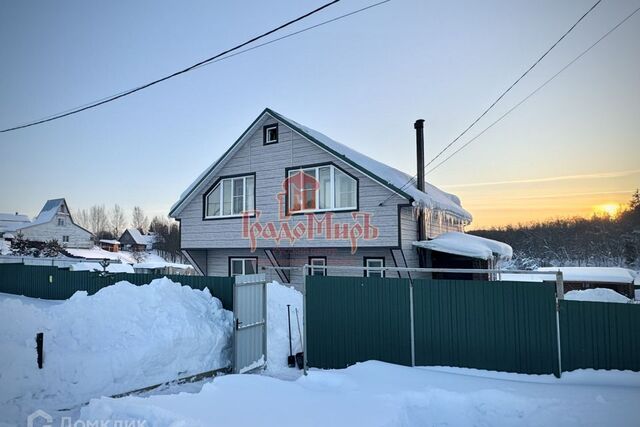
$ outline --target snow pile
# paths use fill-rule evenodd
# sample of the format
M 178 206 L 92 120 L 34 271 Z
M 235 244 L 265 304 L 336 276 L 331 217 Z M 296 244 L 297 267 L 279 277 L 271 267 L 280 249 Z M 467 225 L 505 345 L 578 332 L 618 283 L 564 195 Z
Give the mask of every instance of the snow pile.
M 86 292 L 77 292 L 69 300 L 48 305 L 25 303 L 25 298 L 0 298 L 0 413 L 6 416 L 21 417 L 37 408 L 50 409 L 63 409 L 86 402 L 91 398 L 116 394 L 229 365 L 233 318 L 232 313 L 223 309 L 220 301 L 210 295 L 208 290 L 194 290 L 165 278 L 152 281 L 150 285 L 136 286 L 124 281 L 102 289 L 90 297 Z M 34 338 L 37 332 L 44 332 L 44 369 L 37 369 Z
M 596 288 L 592 289 L 576 290 L 567 292 L 564 296 L 566 300 L 583 301 L 602 302 L 625 303 L 630 302 L 630 299 L 610 289 L 604 288 Z
M 173 263 L 165 261 L 145 261 L 145 262 L 133 264 L 133 269 L 157 269 L 170 267 L 172 268 L 181 269 L 185 270 L 194 268 L 190 265 L 186 264 Z
M 297 377 L 300 371 L 287 367 L 287 357 L 289 353 L 288 323 L 287 316 L 287 304 L 291 304 L 291 330 L 293 353 L 302 351 L 301 341 L 297 326 L 295 309 L 297 308 L 300 320 L 300 328 L 303 334 L 303 298 L 301 293 L 292 287 L 285 286 L 275 281 L 267 284 L 267 326 L 268 330 L 267 355 L 267 375 L 289 378 Z
M 537 271 L 544 271 L 555 272 L 559 270 L 563 273 L 563 281 L 582 282 L 624 283 L 628 284 L 633 283 L 635 275 L 633 271 L 625 268 L 617 267 L 541 267 Z
M 98 263 L 88 262 L 82 262 L 73 264 L 68 268 L 72 271 L 95 271 L 102 272 L 103 270 L 102 266 Z M 112 273 L 135 273 L 134 269 L 131 265 L 124 263 L 114 263 L 107 266 L 106 271 Z
M 415 242 L 412 242 L 414 246 L 425 248 L 441 252 L 488 260 L 496 256 L 501 260 L 510 260 L 513 254 L 512 248 L 508 244 L 493 240 L 460 232 L 447 232 L 431 240 Z
M 135 258 L 128 252 L 124 251 L 114 252 L 106 251 L 96 246 L 91 249 L 65 248 L 65 250 L 72 256 L 81 258 L 97 260 L 107 259 L 112 260 L 119 260 L 125 263 L 132 263 L 136 262 Z
M 602 372 L 586 371 L 565 373 L 560 380 L 551 376 L 510 374 L 450 368 L 446 371 L 426 368 L 412 368 L 370 361 L 352 366 L 344 370 L 311 370 L 310 375 L 291 382 L 257 375 L 229 375 L 217 378 L 203 387 L 200 393 L 94 400 L 80 411 L 83 420 L 144 420 L 148 426 L 276 426 L 280 427 L 299 426 L 431 426 L 440 425 L 463 426 L 519 426 L 524 425 L 547 426 L 561 425 L 566 427 L 592 425 L 637 426 L 637 414 L 632 410 L 640 399 L 640 374 L 631 372 Z M 238 402 L 250 402 L 249 409 Z

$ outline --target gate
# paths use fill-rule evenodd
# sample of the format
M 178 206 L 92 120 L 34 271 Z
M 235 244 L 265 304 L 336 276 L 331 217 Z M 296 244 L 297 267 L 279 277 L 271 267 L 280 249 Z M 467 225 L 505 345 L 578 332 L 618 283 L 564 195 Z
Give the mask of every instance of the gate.
M 266 307 L 267 303 L 266 292 L 266 281 L 265 274 L 236 275 L 233 290 L 234 334 L 233 351 L 233 373 L 244 373 L 264 367 L 267 361 L 267 316 Z

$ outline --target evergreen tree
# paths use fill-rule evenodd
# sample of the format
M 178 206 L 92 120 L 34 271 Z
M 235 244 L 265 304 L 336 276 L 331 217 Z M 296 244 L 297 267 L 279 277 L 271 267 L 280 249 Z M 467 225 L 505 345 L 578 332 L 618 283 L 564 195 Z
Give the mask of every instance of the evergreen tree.
M 55 257 L 59 255 L 62 250 L 62 248 L 59 243 L 56 239 L 53 239 L 46 242 L 45 243 L 42 251 L 42 255 L 46 257 Z
M 30 244 L 29 240 L 24 238 L 24 235 L 19 231 L 13 240 L 12 240 L 10 249 L 13 255 L 25 256 L 30 254 Z

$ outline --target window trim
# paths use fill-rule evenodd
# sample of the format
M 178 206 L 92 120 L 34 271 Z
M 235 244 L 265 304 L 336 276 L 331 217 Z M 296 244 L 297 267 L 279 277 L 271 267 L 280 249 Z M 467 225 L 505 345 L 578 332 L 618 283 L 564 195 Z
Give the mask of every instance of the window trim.
M 57 226 L 65 226 L 64 218 L 57 218 Z
M 268 145 L 277 144 L 279 141 L 279 127 L 277 121 L 276 123 L 265 125 L 263 127 L 263 145 Z M 267 141 L 268 132 L 270 129 L 274 129 L 275 127 L 276 133 L 276 139 L 272 141 Z
M 289 206 L 289 196 L 288 185 L 285 193 L 284 202 L 286 215 L 290 216 L 331 212 L 355 212 L 359 211 L 359 203 L 360 199 L 359 195 L 360 187 L 358 178 L 345 170 L 333 162 L 322 162 L 324 163 L 319 163 L 295 166 L 285 168 L 285 179 L 288 184 L 289 174 L 290 171 L 314 168 L 319 168 L 325 166 L 332 166 L 356 181 L 356 206 L 347 208 L 319 209 L 307 210 L 303 210 L 291 212 Z M 334 192 L 334 188 L 332 186 L 332 193 Z M 333 172 L 330 176 L 334 176 Z
M 236 277 L 232 275 L 232 260 L 244 260 L 242 261 L 251 260 L 255 260 L 256 266 L 256 273 L 258 273 L 259 266 L 258 261 L 259 257 L 257 256 L 228 256 L 228 277 Z M 245 269 L 245 267 L 243 263 L 243 272 Z
M 251 217 L 255 217 L 255 213 L 257 209 L 256 204 L 257 185 L 256 172 L 249 172 L 251 173 L 246 173 L 231 175 L 220 176 L 216 180 L 203 194 L 202 199 L 202 217 L 203 221 L 216 220 L 220 220 L 236 218 L 242 218 L 244 214 L 223 215 L 215 216 L 207 216 L 207 207 L 208 203 L 207 201 L 208 197 L 213 191 L 223 180 L 243 177 L 253 177 L 254 183 L 253 202 L 254 210 L 247 216 Z M 221 213 L 222 211 L 222 204 L 221 206 Z
M 323 260 L 324 262 L 324 267 L 328 267 L 327 258 L 326 256 L 309 256 L 308 259 L 309 269 L 310 275 L 316 275 L 313 273 L 314 269 L 312 262 L 314 260 Z M 326 269 L 322 269 L 322 273 L 317 275 L 320 276 L 327 276 L 327 269 L 325 268 Z
M 63 235 L 62 238 L 62 243 L 69 243 L 69 240 L 70 236 L 68 235 Z M 66 241 L 65 239 L 66 237 Z
M 382 267 L 384 268 L 386 265 L 386 257 L 382 256 L 366 256 L 364 257 L 363 258 L 363 267 L 369 267 L 368 265 L 368 261 L 373 260 L 382 261 Z M 369 276 L 370 271 L 366 269 L 363 269 L 363 277 L 379 277 L 377 276 Z M 381 278 L 385 278 L 385 271 L 381 271 Z

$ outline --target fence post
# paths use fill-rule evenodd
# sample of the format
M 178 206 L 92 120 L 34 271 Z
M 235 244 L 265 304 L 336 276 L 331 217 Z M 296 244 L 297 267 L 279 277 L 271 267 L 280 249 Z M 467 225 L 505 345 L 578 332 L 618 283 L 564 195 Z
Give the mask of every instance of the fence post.
M 411 350 L 411 366 L 415 368 L 415 330 L 414 307 L 414 289 L 413 280 L 409 279 L 409 288 L 410 322 L 410 328 Z
M 303 372 L 305 376 L 308 375 L 307 356 L 308 358 L 307 349 L 307 290 L 306 286 L 307 276 L 307 264 L 305 264 L 302 269 L 303 277 L 303 340 L 303 349 L 302 347 L 303 355 Z
M 562 363 L 561 346 L 560 323 L 560 317 L 559 313 L 560 305 L 560 300 L 564 300 L 563 278 L 563 274 L 559 269 L 556 273 L 556 297 L 555 302 L 556 308 L 556 321 L 557 343 L 558 374 L 557 377 L 561 379 L 562 371 Z

